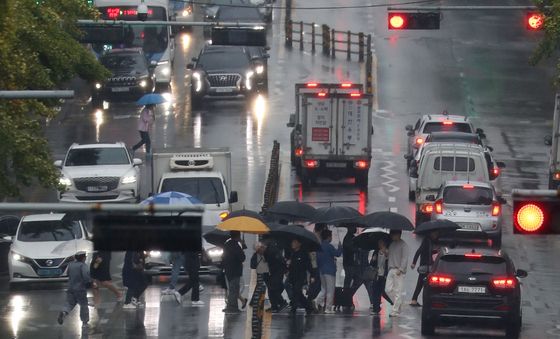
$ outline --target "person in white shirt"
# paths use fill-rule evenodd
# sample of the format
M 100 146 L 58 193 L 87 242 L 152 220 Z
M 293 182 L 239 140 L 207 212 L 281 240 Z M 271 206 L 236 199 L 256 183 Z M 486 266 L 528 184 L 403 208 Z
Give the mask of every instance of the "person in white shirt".
M 386 292 L 394 302 L 393 308 L 390 316 L 395 317 L 399 315 L 402 307 L 402 298 L 404 278 L 407 270 L 409 252 L 408 245 L 401 239 L 402 231 L 398 230 L 392 230 L 390 234 L 392 241 L 388 250 L 388 272 L 385 289 Z

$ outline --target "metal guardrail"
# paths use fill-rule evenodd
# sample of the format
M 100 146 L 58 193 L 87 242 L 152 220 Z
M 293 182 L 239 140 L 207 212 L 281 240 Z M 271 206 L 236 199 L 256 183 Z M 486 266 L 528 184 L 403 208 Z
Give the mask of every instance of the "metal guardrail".
M 262 212 L 264 212 L 269 208 L 276 202 L 279 188 L 279 177 L 280 173 L 279 164 L 280 149 L 280 145 L 275 139 L 273 146 L 271 154 L 270 166 L 268 175 L 267 180 L 265 184 L 265 189 L 264 193 L 263 204 L 261 208 Z

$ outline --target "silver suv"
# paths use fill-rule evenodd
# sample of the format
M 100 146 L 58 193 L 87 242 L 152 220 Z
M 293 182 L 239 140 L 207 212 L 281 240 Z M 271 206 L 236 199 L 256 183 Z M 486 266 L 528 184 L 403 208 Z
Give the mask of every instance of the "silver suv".
M 436 196 L 432 195 L 425 197 L 429 201 L 433 201 L 433 207 L 431 217 L 432 220 L 443 219 L 448 219 L 458 224 L 461 228 L 453 234 L 458 237 L 479 238 L 488 238 L 492 240 L 492 246 L 501 247 L 502 231 L 502 205 L 506 202 L 503 198 L 497 195 L 491 183 L 460 180 L 462 181 L 448 181 L 443 184 Z

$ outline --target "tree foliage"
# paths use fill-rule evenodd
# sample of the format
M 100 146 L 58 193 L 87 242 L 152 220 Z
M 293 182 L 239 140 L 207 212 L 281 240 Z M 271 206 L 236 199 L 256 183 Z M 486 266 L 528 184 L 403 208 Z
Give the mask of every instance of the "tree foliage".
M 552 57 L 560 48 L 560 1 L 556 0 L 533 0 L 534 3 L 538 8 L 540 12 L 545 14 L 544 27 L 544 35 L 532 58 L 533 64 L 536 64 L 542 60 Z M 560 59 L 556 66 L 560 72 Z M 557 77 L 556 85 L 560 84 Z
M 0 0 L 0 90 L 37 90 L 61 88 L 62 84 L 77 76 L 90 81 L 101 79 L 107 75 L 106 71 L 89 51 L 79 44 L 76 39 L 80 33 L 75 23 L 78 18 L 95 18 L 97 14 L 95 9 L 88 7 L 85 0 L 61 0 L 51 1 L 21 0 Z M 56 113 L 53 100 L 14 100 L 0 99 L 0 197 L 18 196 L 22 187 L 38 183 L 45 187 L 55 187 L 58 183 L 58 171 L 53 165 L 47 141 L 42 134 L 42 122 L 46 119 L 52 119 Z

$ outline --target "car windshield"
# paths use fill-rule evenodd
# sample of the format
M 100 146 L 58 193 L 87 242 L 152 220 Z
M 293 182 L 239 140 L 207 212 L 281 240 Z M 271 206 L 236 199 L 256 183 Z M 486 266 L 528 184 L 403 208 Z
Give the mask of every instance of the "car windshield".
M 225 202 L 225 197 L 223 189 L 223 184 L 219 178 L 206 178 L 202 177 L 200 178 L 168 178 L 164 179 L 160 192 L 174 191 L 188 194 L 196 198 L 205 204 L 216 204 Z
M 422 133 L 427 134 L 434 132 L 457 132 L 472 133 L 470 124 L 466 123 L 459 123 L 445 124 L 441 122 L 429 122 L 425 124 L 425 125 Z
M 437 264 L 435 271 L 443 273 L 466 275 L 475 274 L 506 275 L 507 273 L 507 268 L 506 261 L 500 257 L 491 257 L 483 256 L 479 258 L 471 258 L 461 255 L 446 255 L 441 257 Z
M 114 72 L 117 71 L 135 71 L 139 73 L 146 71 L 147 68 L 146 61 L 142 55 L 138 54 L 109 54 L 101 58 L 101 63 L 108 69 Z
M 262 18 L 257 8 L 253 7 L 237 7 L 221 6 L 216 18 L 222 21 L 246 21 L 253 22 L 257 21 L 258 22 L 262 21 Z
M 458 171 L 465 172 L 467 171 L 471 172 L 475 171 L 475 163 L 473 158 L 468 158 L 469 161 L 467 163 L 467 157 L 453 157 L 449 156 L 449 157 L 444 156 L 442 157 L 437 157 L 434 162 L 434 170 L 441 171 L 455 172 Z
M 122 148 L 83 148 L 81 149 L 74 149 L 70 150 L 66 159 L 65 166 L 83 166 L 106 165 L 125 165 L 130 163 L 126 149 Z
M 491 205 L 493 198 L 493 193 L 491 189 L 483 187 L 478 187 L 466 186 L 471 188 L 465 188 L 462 186 L 451 186 L 445 188 L 443 194 L 443 199 L 444 203 L 449 204 L 483 205 Z
M 198 67 L 225 68 L 227 69 L 232 68 L 240 68 L 245 67 L 249 68 L 249 60 L 246 54 L 239 49 L 235 49 L 235 50 L 219 52 L 207 52 L 202 54 L 199 59 L 197 65 Z
M 17 239 L 23 242 L 35 242 L 58 241 L 65 241 L 82 238 L 82 232 L 80 224 L 78 221 L 71 221 L 62 219 L 64 220 L 35 221 L 23 222 L 20 227 Z

